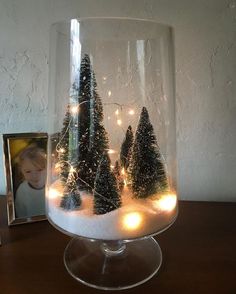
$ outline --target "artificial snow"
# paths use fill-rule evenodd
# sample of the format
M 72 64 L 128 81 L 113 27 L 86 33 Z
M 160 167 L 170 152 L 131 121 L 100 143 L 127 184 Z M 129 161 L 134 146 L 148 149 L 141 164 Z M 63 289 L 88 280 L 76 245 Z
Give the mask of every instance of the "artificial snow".
M 122 206 L 119 208 L 103 215 L 95 215 L 93 212 L 93 195 L 81 191 L 82 206 L 77 210 L 71 211 L 67 211 L 60 207 L 61 197 L 53 198 L 48 198 L 47 203 L 48 211 L 48 215 L 50 219 L 54 224 L 70 234 L 94 239 L 113 240 L 138 238 L 156 233 L 162 230 L 171 224 L 175 219 L 177 212 L 177 208 L 171 211 L 163 211 L 155 205 L 155 201 L 148 199 L 133 199 L 126 187 L 122 193 Z M 141 224 L 135 229 L 133 228 L 129 229 L 125 224 L 125 218 L 128 214 L 133 212 L 138 213 L 141 217 Z

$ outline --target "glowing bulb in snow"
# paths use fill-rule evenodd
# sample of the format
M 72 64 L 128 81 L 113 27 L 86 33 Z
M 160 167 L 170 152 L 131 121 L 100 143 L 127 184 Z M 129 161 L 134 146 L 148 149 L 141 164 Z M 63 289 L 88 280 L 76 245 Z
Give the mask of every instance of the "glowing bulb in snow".
M 155 206 L 160 209 L 164 211 L 172 211 L 176 206 L 177 199 L 175 194 L 166 194 L 168 195 L 163 195 L 159 200 L 155 201 Z
M 142 217 L 140 213 L 136 212 L 131 212 L 124 216 L 123 222 L 124 226 L 127 230 L 135 230 L 139 228 L 142 222 Z
M 60 196 L 59 192 L 55 189 L 50 188 L 48 192 L 48 198 L 53 199 L 58 198 L 56 197 Z

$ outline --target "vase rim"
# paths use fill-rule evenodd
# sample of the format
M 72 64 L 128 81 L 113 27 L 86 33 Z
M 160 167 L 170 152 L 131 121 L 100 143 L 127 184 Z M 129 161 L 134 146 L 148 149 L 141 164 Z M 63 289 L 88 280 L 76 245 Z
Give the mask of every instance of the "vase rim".
M 165 27 L 171 29 L 174 27 L 169 24 L 163 23 L 153 19 L 138 18 L 132 17 L 120 17 L 94 16 L 96 17 L 90 16 L 92 17 L 75 17 L 68 19 L 62 20 L 52 23 L 52 25 L 55 25 L 61 23 L 67 23 L 73 20 L 84 21 L 110 21 L 128 21 L 133 22 L 131 21 L 147 23 Z

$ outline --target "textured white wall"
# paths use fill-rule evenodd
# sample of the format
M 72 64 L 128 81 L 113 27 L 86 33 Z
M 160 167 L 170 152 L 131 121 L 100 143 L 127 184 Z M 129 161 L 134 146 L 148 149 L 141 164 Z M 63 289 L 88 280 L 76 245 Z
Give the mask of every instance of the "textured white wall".
M 236 201 L 236 92 L 236 1 L 216 0 L 200 0 L 196 1 L 182 0 L 175 1 L 170 0 L 45 0 L 0 0 L 0 133 L 8 133 L 38 131 L 46 131 L 48 58 L 49 30 L 50 24 L 57 21 L 75 17 L 96 16 L 117 16 L 153 19 L 173 26 L 175 30 L 176 64 L 178 159 L 179 171 L 179 190 L 181 199 L 202 200 Z M 0 193 L 5 194 L 5 177 L 3 165 L 1 144 L 0 155 Z

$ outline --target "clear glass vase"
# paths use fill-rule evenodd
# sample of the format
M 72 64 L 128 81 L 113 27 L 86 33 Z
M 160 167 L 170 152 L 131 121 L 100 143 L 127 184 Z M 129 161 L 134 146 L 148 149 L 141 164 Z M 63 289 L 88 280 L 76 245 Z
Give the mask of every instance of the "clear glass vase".
M 158 270 L 161 264 L 162 256 L 160 248 L 152 236 L 168 228 L 176 219 L 178 211 L 176 187 L 176 149 L 173 33 L 170 27 L 151 21 L 133 19 L 103 18 L 87 18 L 58 23 L 52 26 L 50 51 L 49 116 L 48 172 L 46 202 L 48 219 L 56 228 L 73 237 L 65 250 L 64 259 L 67 270 L 76 279 L 90 286 L 101 289 L 126 289 L 140 284 L 151 278 Z M 136 266 L 142 264 L 141 268 Z

